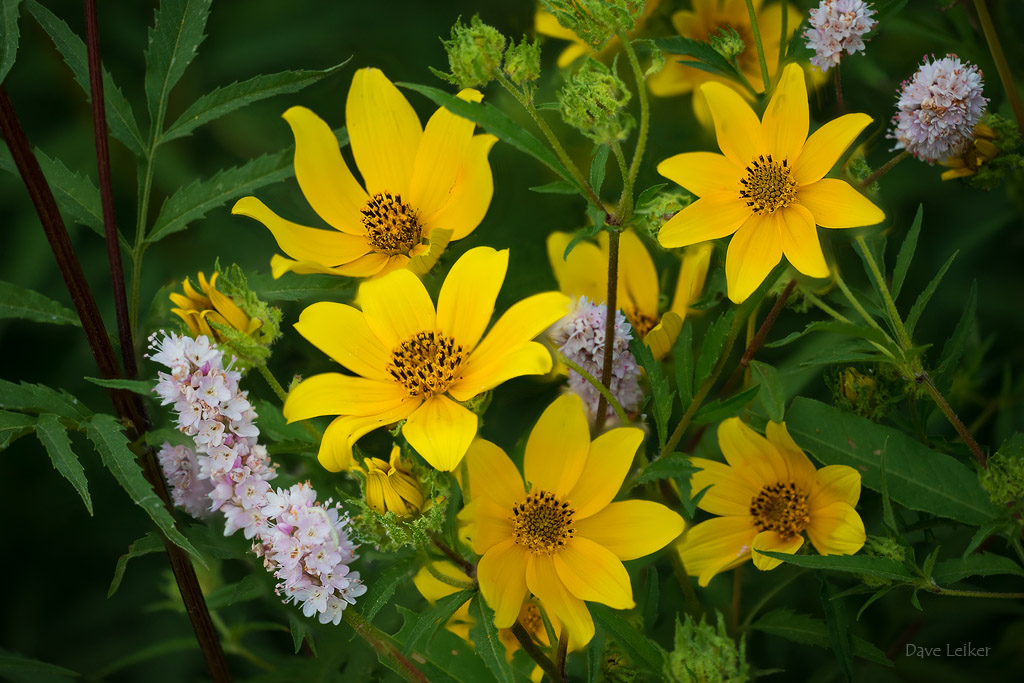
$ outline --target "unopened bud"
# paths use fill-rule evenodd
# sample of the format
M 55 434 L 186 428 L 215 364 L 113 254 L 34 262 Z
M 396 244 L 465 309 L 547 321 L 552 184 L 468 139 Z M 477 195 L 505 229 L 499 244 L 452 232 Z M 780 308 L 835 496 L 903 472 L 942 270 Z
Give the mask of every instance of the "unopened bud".
M 498 30 L 482 22 L 478 16 L 474 16 L 467 27 L 460 20 L 452 27 L 451 40 L 442 41 L 448 56 L 451 74 L 437 74 L 461 88 L 479 87 L 487 85 L 501 66 L 506 40 Z
M 631 98 L 631 93 L 615 71 L 594 60 L 588 60 L 571 78 L 559 93 L 560 112 L 565 122 L 596 142 L 602 144 L 611 144 L 625 139 L 635 124 L 634 118 L 625 110 Z
M 981 484 L 988 492 L 993 502 L 997 505 L 1019 507 L 1024 499 L 1024 437 L 1018 434 L 1005 443 L 999 451 L 988 459 L 986 468 L 980 474 Z
M 540 48 L 539 41 L 535 40 L 531 43 L 524 36 L 520 43 L 511 42 L 505 56 L 504 71 L 512 82 L 520 86 L 530 83 L 538 79 L 540 75 Z
M 558 20 L 559 24 L 573 32 L 597 52 L 618 32 L 628 33 L 634 29 L 637 21 L 643 14 L 646 3 L 642 0 L 541 0 L 545 8 Z
M 709 36 L 709 42 L 712 48 L 730 62 L 743 52 L 746 46 L 744 42 L 736 30 L 729 27 L 720 29 Z
M 717 627 L 706 624 L 703 616 L 698 624 L 690 615 L 685 615 L 685 623 L 681 623 L 677 616 L 674 648 L 665 661 L 664 669 L 665 679 L 674 683 L 708 683 L 725 681 L 739 683 L 749 679 L 748 666 L 745 656 L 745 640 L 741 638 L 738 646 L 727 634 L 723 616 L 717 612 Z

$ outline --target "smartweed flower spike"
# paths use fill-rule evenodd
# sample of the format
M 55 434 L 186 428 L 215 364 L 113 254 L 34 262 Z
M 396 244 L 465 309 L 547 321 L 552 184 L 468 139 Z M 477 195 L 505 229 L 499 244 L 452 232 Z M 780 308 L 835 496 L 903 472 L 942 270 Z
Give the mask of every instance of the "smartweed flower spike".
M 565 122 L 599 144 L 609 144 L 626 139 L 636 123 L 626 109 L 632 95 L 623 81 L 616 75 L 615 71 L 594 60 L 588 60 L 569 80 L 559 93 L 560 114 Z
M 637 19 L 643 15 L 645 4 L 644 0 L 541 0 L 543 6 L 557 19 L 559 24 L 575 34 L 595 50 L 599 50 L 618 32 L 628 33 L 634 29 Z
M 447 53 L 452 74 L 434 73 L 463 89 L 486 86 L 494 77 L 496 72 L 501 66 L 506 43 L 505 37 L 496 29 L 484 23 L 475 14 L 467 27 L 459 19 L 452 28 L 451 39 L 442 42 Z
M 214 489 L 209 479 L 199 479 L 200 467 L 194 450 L 184 445 L 173 445 L 165 441 L 158 453 L 158 461 L 169 485 L 173 504 L 184 509 L 190 516 L 199 519 L 212 517 L 210 495 Z
M 874 28 L 877 22 L 873 17 L 875 11 L 863 0 L 821 0 L 819 6 L 809 10 L 809 25 L 802 35 L 807 41 L 806 46 L 817 53 L 809 60 L 824 72 L 839 64 L 844 51 L 851 55 L 866 48 L 862 37 Z
M 893 118 L 894 127 L 887 137 L 897 140 L 894 150 L 905 149 L 915 157 L 930 164 L 962 153 L 972 141 L 974 128 L 984 112 L 988 99 L 983 96 L 982 72 L 974 65 L 962 62 L 954 53 L 940 59 L 925 60 L 911 79 L 902 83 L 898 101 L 898 113 Z

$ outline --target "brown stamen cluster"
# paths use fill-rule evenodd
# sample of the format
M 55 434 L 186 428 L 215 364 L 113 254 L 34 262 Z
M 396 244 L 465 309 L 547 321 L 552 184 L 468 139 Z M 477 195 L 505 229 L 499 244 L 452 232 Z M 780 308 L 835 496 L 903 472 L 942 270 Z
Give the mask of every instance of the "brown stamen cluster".
M 802 531 L 810 522 L 807 498 L 792 482 L 780 483 L 764 486 L 759 494 L 751 500 L 750 513 L 754 519 L 754 525 L 760 531 L 775 531 L 784 539 L 791 539 Z
M 444 393 L 454 381 L 458 370 L 465 357 L 464 347 L 437 331 L 425 331 L 418 333 L 402 343 L 392 351 L 392 358 L 386 369 L 391 376 L 407 388 L 409 397 L 434 395 Z
M 417 213 L 410 205 L 404 202 L 399 194 L 377 193 L 372 196 L 362 210 L 362 220 L 367 232 L 367 239 L 377 252 L 388 254 L 406 254 L 422 240 L 422 230 Z
M 574 510 L 567 501 L 560 500 L 547 490 L 528 494 L 525 502 L 514 505 L 512 510 L 513 538 L 517 544 L 536 554 L 554 554 L 562 548 L 575 536 L 576 530 L 573 524 Z
M 641 340 L 661 321 L 658 318 L 645 315 L 637 307 L 633 307 L 625 313 L 627 318 Z
M 777 161 L 769 154 L 766 158 L 763 154 L 746 167 L 746 177 L 741 179 L 740 196 L 756 214 L 772 214 L 777 210 L 788 206 L 795 200 L 797 184 L 792 177 L 792 167 L 788 167 L 788 160 Z

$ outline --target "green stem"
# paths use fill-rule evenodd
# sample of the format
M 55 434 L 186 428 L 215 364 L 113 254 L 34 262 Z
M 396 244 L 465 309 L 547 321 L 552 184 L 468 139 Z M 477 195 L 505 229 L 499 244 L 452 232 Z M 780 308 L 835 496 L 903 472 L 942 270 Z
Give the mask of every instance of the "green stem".
M 956 590 L 937 587 L 931 590 L 936 594 L 943 595 L 961 597 L 988 598 L 989 599 L 1024 599 L 1024 593 L 1006 593 Z
M 1019 130 L 1024 132 L 1024 107 L 1009 65 L 1000 43 L 991 17 L 984 0 L 975 0 L 974 4 L 987 42 L 995 63 L 997 71 L 1014 113 Z
M 1018 557 L 1021 564 L 1024 564 L 1024 548 L 1021 543 L 1020 536 L 1019 532 L 1017 532 L 1011 541 L 1011 545 L 1015 551 Z
M 765 605 L 788 585 L 800 576 L 809 571 L 805 569 L 800 569 L 797 571 L 791 572 L 789 576 L 780 580 L 775 581 L 770 589 L 761 593 L 761 596 L 748 613 L 741 625 L 740 630 L 744 631 L 748 629 L 753 620 Z
M 812 293 L 805 290 L 801 291 L 803 297 L 809 302 L 836 320 L 840 322 L 849 324 L 851 321 L 845 316 L 838 312 Z
M 395 665 L 396 669 L 405 680 L 420 683 L 429 683 L 427 677 L 416 667 L 414 663 L 403 655 L 390 636 L 375 627 L 350 606 L 343 611 L 343 620 L 381 656 L 387 658 Z
M 255 366 L 282 404 L 286 401 L 288 393 L 268 368 L 265 363 Z M 322 439 L 323 434 L 317 427 L 307 420 L 303 420 L 302 424 L 305 430 L 318 442 Z
M 922 369 L 917 377 L 918 381 L 924 384 L 929 394 L 968 447 L 982 468 L 987 468 L 987 457 L 977 443 L 958 416 L 935 385 L 928 373 Z
M 626 204 L 624 204 L 628 213 L 623 213 L 620 205 L 620 213 L 623 223 L 631 217 L 633 208 L 632 197 L 632 188 L 636 180 L 646 148 L 649 130 L 650 113 L 645 78 L 636 54 L 628 37 L 620 31 L 618 36 L 623 46 L 634 75 L 637 86 L 637 94 L 640 101 L 640 108 L 641 112 L 637 143 L 629 170 L 629 183 L 630 193 Z
M 549 657 L 540 650 L 530 635 L 517 620 L 510 629 L 522 648 L 533 661 L 538 664 L 545 673 L 550 677 L 552 681 L 562 681 L 562 676 Z
M 626 160 L 620 143 L 617 141 L 611 144 L 611 148 L 618 164 L 623 181 L 623 188 L 620 198 L 617 212 L 623 222 L 627 221 L 632 215 L 633 191 L 632 179 L 626 165 Z
M 837 270 L 833 276 L 836 283 L 850 304 L 869 325 L 883 334 L 888 338 L 889 336 L 885 331 L 866 310 L 853 294 Z
M 906 349 L 912 348 L 912 344 L 891 294 L 888 285 L 863 236 L 858 235 L 855 240 L 882 294 L 884 304 L 895 329 L 901 345 Z
M 679 554 L 673 547 L 670 551 L 670 555 L 675 575 L 680 586 L 690 614 L 695 617 L 701 614 L 702 609 L 693 587 L 692 583 Z
M 860 185 L 863 188 L 868 188 L 881 177 L 910 155 L 909 151 L 902 150 L 882 166 L 880 167 L 861 182 Z
M 585 369 L 559 352 L 558 356 L 560 361 L 573 371 L 578 373 L 581 377 L 597 389 L 605 399 L 608 405 L 612 407 L 620 421 L 624 425 L 630 422 L 621 405 L 607 387 Z
M 764 54 L 763 46 L 757 20 L 756 13 L 754 9 L 752 0 L 746 0 L 747 7 L 759 62 L 763 81 L 765 94 L 767 94 L 771 88 L 770 79 Z M 781 4 L 786 5 L 786 3 Z
M 781 9 L 781 32 L 779 54 L 778 64 L 777 69 L 781 69 L 783 63 L 787 54 L 789 38 L 788 33 L 788 10 L 789 6 L 788 2 L 780 2 L 779 5 Z
M 470 562 L 463 557 L 447 544 L 438 534 L 434 534 L 432 537 L 433 544 L 446 555 L 452 562 L 456 564 L 471 578 L 475 578 L 476 574 L 476 567 Z

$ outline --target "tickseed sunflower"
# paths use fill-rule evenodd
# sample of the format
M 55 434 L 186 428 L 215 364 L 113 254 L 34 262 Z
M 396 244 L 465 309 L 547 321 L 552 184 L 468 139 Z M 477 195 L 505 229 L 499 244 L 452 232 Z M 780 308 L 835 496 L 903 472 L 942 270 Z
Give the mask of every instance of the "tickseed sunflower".
M 758 570 L 771 570 L 782 562 L 758 553 L 764 550 L 794 554 L 804 543 L 803 531 L 820 554 L 850 555 L 859 551 L 865 542 L 865 532 L 862 520 L 854 508 L 860 496 L 861 475 L 853 468 L 835 464 L 817 470 L 789 434 L 784 423 L 768 422 L 765 439 L 737 418 L 731 418 L 718 425 L 719 445 L 728 464 L 700 458 L 691 458 L 691 462 L 702 470 L 692 475 L 691 491 L 707 490 L 697 506 L 719 517 L 692 526 L 676 546 L 688 573 L 697 576 L 699 585 L 706 586 L 714 575 L 735 567 L 752 558 Z
M 228 296 L 217 290 L 216 283 L 219 273 L 215 272 L 208 281 L 203 272 L 198 272 L 200 291 L 195 290 L 187 276 L 183 283 L 183 294 L 173 292 L 168 295 L 175 307 L 170 310 L 183 320 L 194 335 L 205 335 L 216 342 L 224 341 L 224 337 L 211 323 L 228 327 L 248 335 L 255 333 L 263 325 L 259 318 L 251 318 Z
M 662 504 L 640 500 L 613 501 L 643 439 L 643 431 L 630 427 L 616 428 L 592 440 L 582 402 L 576 394 L 565 393 L 543 412 L 526 443 L 523 476 L 501 448 L 480 438 L 474 441 L 465 460 L 469 478 L 468 502 L 459 515 L 473 551 L 482 556 L 477 567 L 477 577 L 483 597 L 494 610 L 497 628 L 511 627 L 530 591 L 547 613 L 555 615 L 568 631 L 570 649 L 583 648 L 594 635 L 594 624 L 584 601 L 597 601 L 619 610 L 634 607 L 630 579 L 621 561 L 642 557 L 663 548 L 683 531 L 683 519 Z
M 823 177 L 872 119 L 863 113 L 849 114 L 828 122 L 808 138 L 809 118 L 807 93 L 801 68 L 792 63 L 786 67 L 761 121 L 736 91 L 714 82 L 701 86 L 712 111 L 720 153 L 694 152 L 672 156 L 659 164 L 657 171 L 700 197 L 665 223 L 659 234 L 659 242 L 667 248 L 680 247 L 735 234 L 728 247 L 725 267 L 729 299 L 739 304 L 759 286 L 784 255 L 792 266 L 805 275 L 821 279 L 830 275 L 815 228 L 850 228 L 877 224 L 886 218 L 881 210 L 844 180 Z
M 292 129 L 296 145 L 294 166 L 299 186 L 313 209 L 333 230 L 306 227 L 281 218 L 255 197 L 240 198 L 231 212 L 258 220 L 272 232 L 279 246 L 291 259 L 275 255 L 271 262 L 274 278 L 290 271 L 302 274 L 321 273 L 370 278 L 405 266 L 421 274 L 429 271 L 449 242 L 469 235 L 485 216 L 493 194 L 493 182 L 487 154 L 497 138 L 490 135 L 473 135 L 474 124 L 440 108 L 423 127 L 409 102 L 379 69 L 367 68 L 355 72 L 346 103 L 346 121 L 352 152 L 364 185 L 357 182 L 342 157 L 336 137 L 327 124 L 309 109 L 293 106 L 282 115 Z M 480 101 L 483 95 L 468 88 L 458 94 L 463 100 Z
M 354 463 L 352 467 L 362 473 L 366 479 L 365 488 L 366 502 L 374 510 L 383 516 L 390 510 L 400 517 L 407 517 L 418 513 L 423 509 L 424 501 L 422 487 L 412 472 L 408 462 L 401 458 L 401 449 L 396 444 L 392 449 L 388 462 L 374 457 L 364 457 L 362 465 Z
M 357 376 L 334 373 L 319 374 L 305 380 L 289 392 L 283 411 L 289 422 L 325 415 L 339 415 L 324 432 L 318 458 L 330 472 L 350 468 L 354 442 L 374 429 L 404 420 L 402 432 L 409 444 L 433 467 L 446 472 L 457 466 L 477 433 L 478 416 L 461 404 L 515 376 L 549 373 L 553 361 L 545 346 L 531 340 L 568 312 L 569 298 L 557 291 L 535 294 L 511 306 L 484 337 L 507 268 L 509 251 L 480 247 L 469 250 L 452 266 L 440 290 L 436 309 L 423 283 L 407 268 L 361 283 L 357 298 L 362 310 L 341 303 L 319 302 L 304 309 L 295 328 L 301 335 Z
M 691 246 L 683 254 L 673 300 L 668 310 L 661 314 L 659 307 L 660 290 L 658 274 L 653 260 L 640 238 L 630 229 L 621 234 L 620 243 L 617 302 L 630 323 L 658 360 L 666 356 L 675 343 L 691 304 L 699 299 L 706 279 L 712 248 L 709 243 Z M 599 245 L 580 241 L 566 259 L 562 257 L 573 236 L 567 233 L 554 232 L 547 239 L 548 257 L 561 291 L 575 299 L 582 295 L 595 302 L 604 301 L 607 297 L 608 236 L 603 231 L 599 236 Z

